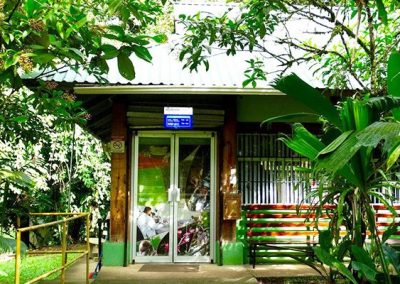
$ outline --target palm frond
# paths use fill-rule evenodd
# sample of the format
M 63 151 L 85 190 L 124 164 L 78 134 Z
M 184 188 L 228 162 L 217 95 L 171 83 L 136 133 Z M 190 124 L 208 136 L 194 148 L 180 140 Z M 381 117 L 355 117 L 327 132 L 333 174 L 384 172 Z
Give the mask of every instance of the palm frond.
M 293 137 L 284 137 L 279 139 L 284 143 L 291 149 L 297 153 L 310 159 L 310 160 L 314 160 L 318 155 L 318 154 L 325 146 L 318 138 L 307 130 L 303 125 L 297 123 L 293 125 Z
M 350 130 L 343 133 L 333 141 L 326 147 L 322 150 L 320 152 L 318 156 L 324 155 L 332 152 L 336 150 L 354 131 L 352 130 Z
M 356 136 L 357 132 L 352 132 L 347 138 L 347 139 L 338 146 L 335 151 L 330 153 L 330 154 L 318 159 L 316 166 L 316 171 L 323 171 L 330 172 L 334 174 L 338 173 L 348 180 L 354 184 L 360 184 L 360 181 L 353 169 L 349 166 L 349 162 L 361 147 L 360 145 L 357 145 L 357 138 Z
M 302 121 L 307 117 L 319 118 L 317 117 L 321 116 L 315 113 L 299 112 L 301 113 L 296 113 L 278 116 L 272 117 L 265 120 L 261 123 L 261 126 L 274 122 L 286 122 L 295 120 L 300 121 L 298 120 Z
M 295 74 L 291 74 L 274 81 L 272 86 L 277 89 L 284 93 L 290 97 L 301 103 L 310 109 L 314 112 L 324 117 L 334 125 L 340 129 L 343 127 L 340 120 L 339 114 L 337 110 L 325 96 L 317 90 L 305 82 Z

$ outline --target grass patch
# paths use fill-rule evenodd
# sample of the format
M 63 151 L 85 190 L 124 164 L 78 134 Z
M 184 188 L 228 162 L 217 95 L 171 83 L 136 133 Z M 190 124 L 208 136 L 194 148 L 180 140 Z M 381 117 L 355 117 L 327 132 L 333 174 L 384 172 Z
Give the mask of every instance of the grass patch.
M 21 276 L 20 274 L 21 283 L 24 283 L 43 274 L 56 268 L 59 268 L 61 264 L 61 254 L 55 254 L 53 255 L 27 256 L 22 258 L 21 265 Z M 0 262 L 0 283 L 10 283 L 10 284 L 14 283 L 15 275 L 15 260 L 14 259 L 4 262 Z M 70 262 L 78 257 L 81 254 L 75 253 L 69 253 L 68 256 L 67 262 Z M 60 272 L 58 272 L 53 274 L 46 279 L 55 279 L 60 276 Z

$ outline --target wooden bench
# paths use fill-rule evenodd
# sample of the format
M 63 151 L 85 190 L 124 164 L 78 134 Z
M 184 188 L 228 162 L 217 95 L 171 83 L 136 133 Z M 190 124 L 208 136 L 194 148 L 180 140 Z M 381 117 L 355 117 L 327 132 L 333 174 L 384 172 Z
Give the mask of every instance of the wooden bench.
M 257 258 L 270 257 L 289 257 L 301 261 L 309 258 L 312 262 L 315 258 L 313 247 L 319 244 L 318 233 L 314 221 L 315 211 L 308 205 L 303 205 L 299 207 L 295 205 L 273 204 L 275 205 L 261 205 L 254 204 L 243 206 L 245 213 L 246 240 L 249 246 L 249 253 L 250 261 L 254 269 Z M 378 227 L 378 234 L 383 235 L 384 231 L 393 223 L 393 214 L 382 205 L 374 205 L 376 216 L 376 224 Z M 329 227 L 330 217 L 330 212 L 336 207 L 333 205 L 328 205 L 324 207 L 321 217 L 318 222 L 318 228 L 322 230 Z M 391 236 L 387 243 L 391 245 L 400 247 L 400 232 L 398 231 Z M 396 225 L 400 228 L 400 218 L 395 218 Z M 394 205 L 395 210 L 400 210 L 400 205 Z M 346 235 L 345 230 L 341 234 Z M 299 214 L 296 209 L 300 209 Z
M 278 204 L 270 205 L 258 205 L 254 204 L 244 206 L 246 221 L 246 237 L 249 247 L 249 253 L 251 264 L 255 267 L 257 257 L 273 257 L 271 256 L 290 257 L 299 260 L 302 258 L 309 258 L 313 261 L 315 257 L 313 247 L 318 244 L 318 232 L 315 228 L 315 224 L 313 220 L 316 212 L 310 211 L 310 205 L 302 205 L 300 214 L 297 214 L 297 205 L 291 205 Z M 328 213 L 324 213 L 320 219 L 319 226 L 329 226 L 330 219 Z M 327 206 L 325 209 L 329 211 L 334 207 Z
M 381 237 L 390 225 L 391 226 L 394 223 L 397 228 L 397 231 L 389 237 L 389 239 L 385 242 L 389 245 L 397 249 L 400 249 L 400 204 L 397 204 L 392 207 L 397 211 L 397 216 L 393 216 L 393 213 L 387 209 L 384 205 L 380 204 L 375 204 L 373 205 L 375 212 L 375 221 L 378 228 L 378 233 Z

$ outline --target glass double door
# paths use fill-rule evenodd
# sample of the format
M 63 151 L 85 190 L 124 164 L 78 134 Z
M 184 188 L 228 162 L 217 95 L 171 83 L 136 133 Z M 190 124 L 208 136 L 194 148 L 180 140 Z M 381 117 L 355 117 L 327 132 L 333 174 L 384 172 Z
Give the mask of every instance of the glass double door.
M 136 136 L 134 142 L 135 154 L 134 158 L 133 193 L 133 257 L 136 262 L 210 262 L 213 258 L 214 246 L 215 186 L 215 139 L 213 133 L 203 132 L 139 132 Z

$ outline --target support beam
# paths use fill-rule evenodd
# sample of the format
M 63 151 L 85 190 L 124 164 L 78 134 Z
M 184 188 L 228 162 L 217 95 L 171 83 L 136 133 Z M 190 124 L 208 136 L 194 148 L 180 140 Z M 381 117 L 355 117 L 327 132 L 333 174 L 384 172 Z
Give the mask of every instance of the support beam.
M 237 165 L 236 140 L 237 138 L 236 131 L 237 133 L 236 110 L 236 99 L 233 95 L 225 98 L 225 121 L 223 129 L 222 140 L 223 145 L 221 169 L 221 175 L 220 182 L 221 180 L 220 193 L 220 202 L 223 202 L 223 195 L 226 193 L 231 193 L 238 189 L 232 187 L 230 180 L 231 178 L 231 169 L 236 169 Z M 221 232 L 221 241 L 234 241 L 236 238 L 236 220 L 225 220 L 224 221 L 222 217 Z M 222 203 L 220 208 L 224 208 Z
M 126 104 L 121 101 L 114 101 L 112 108 L 112 127 L 111 140 L 121 140 L 125 142 L 125 153 L 112 153 L 111 162 L 111 200 L 110 225 L 111 229 L 110 236 L 111 234 L 110 242 L 119 242 L 123 243 L 125 239 L 126 228 L 125 224 L 127 220 L 126 217 L 126 197 L 128 188 L 127 159 L 127 140 L 128 128 L 126 118 Z

